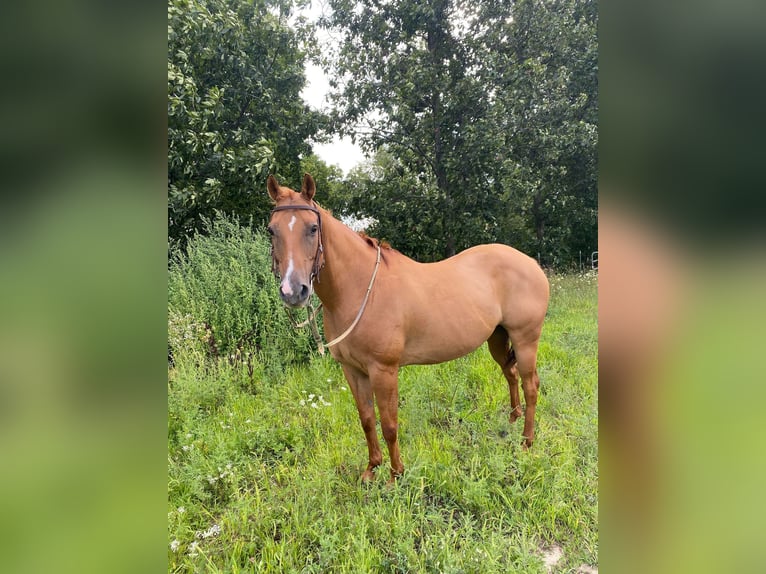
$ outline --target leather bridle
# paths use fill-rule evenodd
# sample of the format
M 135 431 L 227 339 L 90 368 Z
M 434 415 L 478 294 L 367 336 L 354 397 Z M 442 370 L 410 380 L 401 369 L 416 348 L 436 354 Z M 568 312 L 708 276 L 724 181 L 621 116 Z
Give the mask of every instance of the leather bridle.
M 295 205 L 287 205 L 277 206 L 273 208 L 271 215 L 278 211 L 297 210 L 304 210 L 313 212 L 317 215 L 318 229 L 318 239 L 317 250 L 314 257 L 312 269 L 310 276 L 309 283 L 313 285 L 313 280 L 317 278 L 325 263 L 324 261 L 322 237 L 323 237 L 321 213 L 315 206 L 303 204 L 297 204 Z M 271 245 L 272 267 L 273 274 L 279 279 L 280 277 L 276 258 L 274 252 L 273 239 Z
M 376 248 L 377 252 L 375 266 L 362 303 L 355 318 L 349 327 L 340 335 L 328 343 L 323 344 L 316 321 L 316 317 L 322 307 L 321 303 L 315 310 L 309 305 L 309 314 L 307 320 L 300 324 L 294 321 L 288 308 L 288 314 L 294 327 L 300 328 L 306 325 L 311 325 L 313 334 L 318 346 L 320 354 L 324 354 L 325 347 L 331 347 L 343 341 L 354 329 L 359 322 L 364 312 L 377 275 L 381 260 L 381 248 L 378 244 Z M 310 278 L 310 284 L 316 278 L 324 266 L 324 259 L 322 237 L 323 235 L 321 213 L 315 206 L 303 204 L 289 205 L 276 206 L 271 213 L 290 210 L 306 210 L 316 213 L 318 220 L 318 243 Z M 280 279 L 272 242 L 271 254 L 272 258 L 272 271 L 276 277 Z

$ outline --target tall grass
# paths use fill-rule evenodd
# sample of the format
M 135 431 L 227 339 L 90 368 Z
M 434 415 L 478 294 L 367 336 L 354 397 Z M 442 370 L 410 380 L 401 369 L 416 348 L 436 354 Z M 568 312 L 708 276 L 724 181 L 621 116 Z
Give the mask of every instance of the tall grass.
M 234 220 L 220 214 L 212 220 L 204 220 L 204 233 L 192 237 L 185 249 L 172 254 L 169 272 L 169 350 L 173 359 L 183 364 L 192 358 L 197 362 L 206 358 L 228 357 L 230 361 L 241 361 L 253 365 L 254 361 L 274 372 L 288 364 L 307 359 L 311 352 L 310 337 L 304 332 L 297 332 L 290 325 L 278 295 L 276 280 L 272 275 L 269 239 L 264 234 L 253 230 L 251 226 L 241 226 Z
M 508 387 L 485 347 L 462 359 L 441 365 L 403 368 L 400 374 L 400 439 L 406 472 L 393 488 L 387 488 L 387 454 L 376 481 L 367 488 L 358 483 L 368 455 L 354 403 L 338 363 L 315 355 L 265 376 L 271 355 L 262 353 L 253 376 L 242 363 L 187 354 L 169 367 L 169 427 L 168 544 L 170 572 L 544 572 L 543 549 L 556 544 L 564 550 L 556 571 L 576 571 L 582 564 L 597 565 L 597 418 L 596 289 L 593 275 L 552 277 L 552 301 L 539 351 L 541 393 L 538 405 L 536 445 L 529 452 L 521 451 L 521 422 L 510 425 Z M 193 298 L 207 290 L 189 292 L 188 309 L 194 308 Z M 239 320 L 231 310 L 221 320 Z M 211 246 L 204 261 L 216 258 Z M 198 306 L 209 310 L 211 301 Z

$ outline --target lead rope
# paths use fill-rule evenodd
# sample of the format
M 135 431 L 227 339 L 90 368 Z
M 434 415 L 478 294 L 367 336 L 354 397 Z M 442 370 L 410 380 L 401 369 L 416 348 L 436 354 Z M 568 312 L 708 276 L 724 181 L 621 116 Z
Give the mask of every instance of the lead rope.
M 317 344 L 320 355 L 324 355 L 325 349 L 334 346 L 341 342 L 350 334 L 360 321 L 366 307 L 378 271 L 381 258 L 381 251 L 380 246 L 377 246 L 377 253 L 376 264 L 361 306 L 352 324 L 340 335 L 328 343 L 323 343 L 317 324 L 316 319 L 322 307 L 321 303 L 315 308 L 309 303 L 307 319 L 299 324 L 294 320 L 288 308 L 288 315 L 295 328 L 302 328 L 308 325 L 311 327 L 312 334 Z
M 285 307 L 289 320 L 293 328 L 297 330 L 310 325 L 311 332 L 317 346 L 320 355 L 324 355 L 325 349 L 318 327 L 316 319 L 322 307 L 321 301 L 320 303 L 316 308 L 309 302 L 307 312 L 307 319 L 299 323 L 296 320 L 291 309 L 287 307 Z
M 360 320 L 363 314 L 378 271 L 381 258 L 381 250 L 379 245 L 377 246 L 377 255 L 375 267 L 369 284 L 361 306 L 357 315 L 352 324 L 340 335 L 324 346 L 329 348 L 337 344 L 344 340 L 354 329 Z

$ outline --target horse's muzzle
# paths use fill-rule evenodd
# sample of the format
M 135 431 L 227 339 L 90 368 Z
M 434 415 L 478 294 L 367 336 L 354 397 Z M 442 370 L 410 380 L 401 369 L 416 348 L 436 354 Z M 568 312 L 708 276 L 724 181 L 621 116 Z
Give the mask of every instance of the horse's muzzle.
M 306 305 L 310 299 L 311 291 L 308 285 L 302 283 L 285 285 L 284 281 L 279 290 L 281 298 L 286 305 L 290 307 L 302 307 Z

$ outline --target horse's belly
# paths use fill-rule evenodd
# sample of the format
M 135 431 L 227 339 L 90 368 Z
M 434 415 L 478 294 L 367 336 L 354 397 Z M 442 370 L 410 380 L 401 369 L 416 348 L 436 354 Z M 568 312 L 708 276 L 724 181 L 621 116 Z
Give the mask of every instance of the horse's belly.
M 402 355 L 401 364 L 432 364 L 444 362 L 461 357 L 475 350 L 487 340 L 494 330 L 495 326 L 490 327 L 482 325 L 468 326 L 463 325 L 462 328 L 449 328 L 439 327 L 420 331 L 407 338 Z

